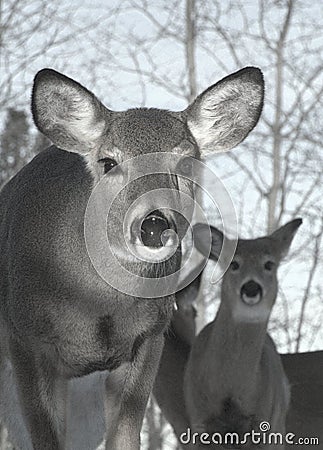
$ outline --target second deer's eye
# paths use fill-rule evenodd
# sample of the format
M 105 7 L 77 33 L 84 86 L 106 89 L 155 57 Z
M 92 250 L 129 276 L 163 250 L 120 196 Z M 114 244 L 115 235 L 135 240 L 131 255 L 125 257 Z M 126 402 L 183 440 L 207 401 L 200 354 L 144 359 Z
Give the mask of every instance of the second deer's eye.
M 265 270 L 270 271 L 272 271 L 274 269 L 275 265 L 276 264 L 272 261 L 269 261 L 265 262 L 264 266 Z
M 110 158 L 103 158 L 98 161 L 98 162 L 104 165 L 104 171 L 105 175 L 107 173 L 116 166 L 117 166 L 117 162 L 114 159 Z
M 230 269 L 233 271 L 237 271 L 240 267 L 239 263 L 237 261 L 233 260 L 230 265 Z

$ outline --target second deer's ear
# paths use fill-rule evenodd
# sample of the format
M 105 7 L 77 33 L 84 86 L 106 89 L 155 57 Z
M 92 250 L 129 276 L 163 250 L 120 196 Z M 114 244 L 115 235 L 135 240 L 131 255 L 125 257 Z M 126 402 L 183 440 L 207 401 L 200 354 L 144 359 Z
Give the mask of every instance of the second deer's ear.
M 288 252 L 293 239 L 299 227 L 302 223 L 302 219 L 300 217 L 289 222 L 281 227 L 271 234 L 270 238 L 275 241 L 277 250 L 280 254 L 281 259 L 285 257 Z
M 257 68 L 251 67 L 247 67 L 226 77 L 200 94 L 185 112 L 187 115 L 187 124 L 202 153 L 227 151 L 239 144 L 257 124 L 262 110 L 264 94 L 264 83 L 262 72 Z
M 197 249 L 201 253 L 205 256 L 217 261 L 218 260 L 223 246 L 224 236 L 222 232 L 216 228 L 202 223 L 199 223 L 193 226 L 193 232 L 194 244 Z
M 96 146 L 106 127 L 106 123 L 109 117 L 112 113 L 100 103 L 98 99 L 91 92 L 75 81 L 52 69 L 42 69 L 35 77 L 32 95 L 32 111 L 35 123 L 39 130 L 55 144 L 59 148 L 72 152 L 84 154 L 89 152 Z

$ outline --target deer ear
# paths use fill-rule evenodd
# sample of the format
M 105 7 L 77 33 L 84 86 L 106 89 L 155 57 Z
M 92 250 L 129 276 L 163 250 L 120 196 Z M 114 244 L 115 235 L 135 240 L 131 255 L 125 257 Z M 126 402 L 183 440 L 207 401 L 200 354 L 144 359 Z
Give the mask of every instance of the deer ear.
M 105 129 L 107 120 L 111 112 L 105 108 L 93 94 L 77 82 L 52 69 L 43 69 L 35 76 L 32 97 L 32 112 L 35 124 L 41 132 L 60 148 L 68 151 L 86 154 L 92 150 L 97 144 Z
M 275 242 L 277 246 L 277 249 L 280 254 L 280 259 L 282 259 L 286 256 L 288 252 L 293 239 L 299 227 L 302 223 L 302 219 L 300 217 L 289 222 L 278 229 L 274 232 L 270 236 Z
M 194 244 L 198 251 L 204 255 L 205 257 L 210 258 L 216 261 L 218 260 L 220 255 L 224 240 L 224 236 L 222 232 L 216 228 L 202 223 L 199 223 L 193 226 L 193 234 Z
M 264 94 L 264 82 L 262 73 L 259 68 L 247 67 L 226 77 L 200 94 L 193 103 L 186 109 L 187 117 L 187 124 L 200 149 L 201 153 L 228 151 L 243 141 L 258 122 L 262 110 Z

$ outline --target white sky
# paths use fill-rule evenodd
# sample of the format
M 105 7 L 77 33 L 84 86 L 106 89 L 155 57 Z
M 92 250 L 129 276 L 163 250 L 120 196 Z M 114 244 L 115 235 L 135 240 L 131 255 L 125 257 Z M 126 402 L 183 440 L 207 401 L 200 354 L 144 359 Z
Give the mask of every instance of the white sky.
M 29 103 L 32 80 L 35 73 L 44 67 L 52 67 L 76 79 L 98 95 L 104 103 L 115 110 L 144 105 L 180 110 L 187 106 L 185 99 L 177 97 L 145 80 L 143 92 L 136 75 L 127 74 L 123 71 L 113 69 L 110 54 L 116 55 L 123 64 L 130 65 L 126 48 L 130 34 L 124 33 L 121 44 L 109 39 L 108 34 L 112 33 L 114 39 L 122 30 L 129 30 L 139 38 L 144 38 L 151 32 L 152 27 L 141 13 L 121 12 L 116 22 L 114 17 L 106 17 L 106 8 L 115 5 L 125 5 L 125 2 L 94 0 L 90 2 L 67 2 L 62 4 L 68 7 L 72 5 L 75 9 L 74 19 L 67 24 L 61 20 L 58 29 L 59 38 L 73 29 L 74 37 L 72 43 L 53 48 L 45 54 L 41 54 L 33 61 L 15 79 L 15 87 L 27 86 L 11 106 L 26 107 Z M 227 64 L 228 73 L 219 66 L 214 65 L 206 53 L 198 47 L 197 54 L 197 71 L 200 91 L 237 68 L 224 47 L 220 46 L 217 50 L 217 56 Z M 183 52 L 181 47 L 170 39 L 165 39 L 152 47 L 158 67 L 171 79 L 176 80 L 183 69 Z M 262 52 L 258 42 L 250 40 L 248 51 L 245 55 L 243 65 L 257 65 L 263 69 L 267 86 L 266 95 L 265 114 L 270 118 L 273 99 L 273 72 L 266 55 Z M 293 296 L 305 282 L 304 265 L 290 260 L 285 266 L 284 282 Z M 261 207 L 260 214 L 254 215 L 254 226 L 249 223 L 248 213 L 241 219 L 241 231 L 245 237 L 255 237 L 263 228 L 265 210 Z M 322 2 L 318 0 L 312 1 L 306 0 L 301 3 L 303 12 L 297 20 L 301 23 L 309 16 L 313 23 L 322 20 Z M 25 48 L 16 48 L 15 53 L 18 58 L 20 51 L 27 52 L 35 51 L 50 34 L 45 32 L 41 36 L 34 34 L 30 36 Z M 276 39 L 278 26 L 282 18 L 279 9 L 268 20 L 266 30 L 271 39 Z M 224 173 L 220 166 L 228 168 L 231 163 L 226 156 L 220 156 L 211 163 L 220 175 Z M 290 36 L 295 40 L 294 47 L 302 52 L 302 43 L 299 24 L 292 29 Z M 245 4 L 249 19 L 257 19 L 256 1 L 246 1 Z M 225 180 L 234 201 L 236 194 L 234 190 L 240 180 L 236 176 Z M 305 222 L 295 240 L 295 249 L 299 246 L 310 224 L 304 216 Z M 228 30 L 233 24 L 238 27 L 241 20 L 235 12 L 226 18 Z M 323 329 L 310 349 L 323 348 Z M 319 39 L 312 39 L 311 48 L 323 47 L 322 35 L 318 33 Z M 84 34 L 78 34 L 77 29 L 86 23 L 91 23 L 90 31 Z M 253 206 L 256 198 L 252 190 L 248 188 L 248 203 Z M 291 101 L 295 93 L 292 85 L 285 102 Z M 244 146 L 234 150 L 243 159 Z M 265 178 L 270 175 L 265 166 L 263 173 Z M 306 61 L 315 63 L 315 54 Z M 308 180 L 303 180 L 303 190 L 307 186 Z M 246 143 L 254 142 L 252 134 Z M 144 62 L 144 55 L 140 54 L 139 61 Z M 33 3 L 29 3 L 26 8 L 33 9 Z M 160 12 L 156 10 L 156 16 L 161 20 Z M 182 11 L 174 11 L 174 15 L 182 14 Z M 251 162 L 245 155 L 245 164 Z M 298 304 L 294 310 L 296 314 L 299 309 Z M 149 4 L 163 4 L 163 1 Z M 61 19 L 64 10 L 60 9 Z M 262 121 L 258 129 L 264 126 Z M 49 30 L 51 25 L 50 20 L 48 24 Z M 23 27 L 29 27 L 26 22 Z M 307 349 L 305 342 L 303 350 Z
M 146 79 L 142 90 L 137 77 L 113 68 L 109 53 L 113 52 L 125 65 L 130 64 L 126 50 L 127 33 L 124 33 L 122 44 L 112 43 L 107 36 L 109 32 L 115 37 L 120 34 L 121 30 L 128 29 L 144 38 L 150 33 L 151 27 L 141 13 L 121 13 L 116 25 L 113 17 L 104 17 L 106 8 L 112 6 L 126 3 L 111 0 L 71 1 L 66 0 L 63 6 L 75 8 L 75 18 L 67 24 L 61 19 L 57 28 L 59 37 L 73 29 L 74 39 L 69 44 L 56 47 L 44 54 L 40 55 L 15 77 L 14 89 L 19 90 L 19 96 L 9 105 L 14 107 L 29 108 L 30 96 L 33 77 L 37 71 L 45 67 L 54 68 L 77 80 L 91 90 L 109 107 L 116 110 L 145 105 L 177 110 L 184 109 L 187 105 L 185 100 L 153 85 Z M 287 297 L 291 324 L 298 320 L 300 308 L 299 291 L 303 289 L 307 278 L 309 262 L 305 252 L 298 257 L 294 254 L 292 259 L 287 259 L 281 270 L 280 279 Z M 225 47 L 217 48 L 217 54 L 226 64 L 228 68 L 227 72 L 218 65 L 216 66 L 204 51 L 197 49 L 197 71 L 200 91 L 237 68 L 229 56 Z M 165 74 L 172 79 L 177 80 L 183 68 L 183 53 L 181 47 L 169 39 L 153 45 L 159 68 L 163 68 Z M 243 66 L 256 65 L 263 69 L 267 86 L 265 112 L 269 118 L 271 114 L 270 106 L 274 100 L 273 83 L 274 74 L 270 62 L 259 46 L 259 42 L 250 40 L 248 51 L 245 55 Z M 246 212 L 240 218 L 241 232 L 244 237 L 254 237 L 263 233 L 265 212 L 264 206 L 254 212 L 256 197 L 249 185 L 246 197 L 247 201 Z M 305 0 L 301 2 L 303 11 L 298 20 L 301 22 L 310 16 L 312 22 L 322 26 L 322 0 Z M 30 35 L 25 47 L 14 48 L 15 60 L 14 64 L 18 64 L 22 57 L 36 51 L 50 34 L 45 32 L 40 35 L 36 34 Z M 322 319 L 317 314 L 322 312 L 322 303 L 321 292 L 317 290 L 315 299 L 309 301 L 307 320 L 310 325 Z M 300 247 L 313 223 L 307 216 L 307 211 L 303 211 L 304 223 L 294 241 L 293 250 Z M 209 160 L 219 176 L 223 175 L 223 166 L 229 173 L 232 163 L 225 155 Z M 323 327 L 321 327 L 313 342 L 303 341 L 302 351 L 323 349 Z M 224 180 L 234 202 L 238 202 L 236 188 L 242 180 L 235 175 Z M 268 22 L 267 34 L 273 39 L 277 36 L 277 26 L 281 19 L 278 9 Z M 294 46 L 302 54 L 302 38 L 299 25 L 294 27 L 290 36 L 295 39 Z M 249 18 L 256 18 L 255 0 L 244 1 Z M 274 335 L 281 351 L 290 349 L 279 331 L 275 330 Z M 273 314 L 273 319 L 278 320 L 287 307 L 281 300 Z M 312 49 L 317 48 L 323 49 L 322 33 L 318 31 L 317 36 L 311 43 Z M 238 25 L 240 20 L 234 13 L 227 17 L 228 28 L 234 24 Z M 91 30 L 84 34 L 79 34 L 77 29 L 86 23 L 91 23 Z M 235 151 L 247 164 L 251 163 L 251 158 L 243 157 L 244 147 L 240 146 Z M 297 85 L 291 85 L 285 101 L 291 102 Z M 308 65 L 317 64 L 315 51 L 307 60 Z M 218 303 L 214 302 L 210 308 L 209 320 L 214 314 Z M 317 285 L 322 287 L 322 271 L 316 274 Z M 270 173 L 266 169 L 267 159 L 263 164 L 263 177 L 269 177 Z M 298 189 L 305 189 L 311 178 L 303 180 Z M 14 35 L 9 35 L 7 45 L 14 45 Z M 166 0 L 161 0 L 149 4 L 166 4 Z M 27 2 L 26 8 L 33 8 L 33 3 Z M 256 146 L 251 135 L 248 142 Z M 2 124 L 5 111 L 0 111 Z M 310 68 L 305 65 L 304 73 Z M 294 200 L 288 205 L 293 208 Z M 140 55 L 141 61 L 144 62 L 144 56 Z M 182 13 L 174 10 L 174 15 Z M 50 31 L 51 23 L 49 19 L 48 27 Z M 261 122 L 259 130 L 265 126 Z M 301 157 L 302 147 L 298 151 Z M 61 18 L 64 16 L 61 9 Z

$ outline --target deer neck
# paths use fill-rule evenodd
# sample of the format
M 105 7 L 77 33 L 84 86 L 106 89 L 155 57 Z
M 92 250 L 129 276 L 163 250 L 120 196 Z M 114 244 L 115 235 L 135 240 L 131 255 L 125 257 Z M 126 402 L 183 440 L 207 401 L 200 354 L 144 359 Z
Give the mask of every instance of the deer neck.
M 233 378 L 237 378 L 237 384 L 241 385 L 242 381 L 246 380 L 248 384 L 258 376 L 261 359 L 263 351 L 266 334 L 268 319 L 264 318 L 263 322 L 245 322 L 236 318 L 225 299 L 222 299 L 220 307 L 212 329 L 210 346 L 213 350 L 213 359 L 216 363 L 216 370 L 230 377 L 233 386 L 235 383 Z

